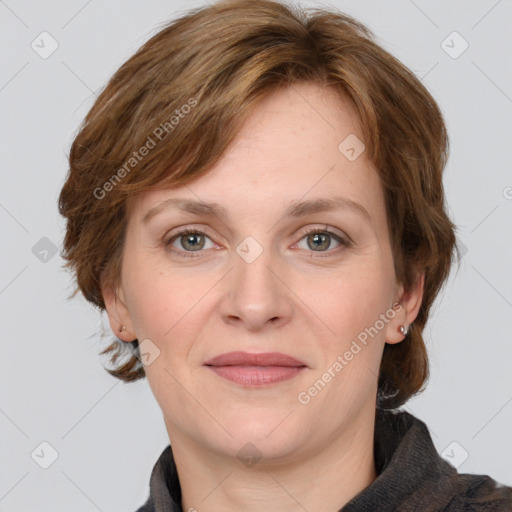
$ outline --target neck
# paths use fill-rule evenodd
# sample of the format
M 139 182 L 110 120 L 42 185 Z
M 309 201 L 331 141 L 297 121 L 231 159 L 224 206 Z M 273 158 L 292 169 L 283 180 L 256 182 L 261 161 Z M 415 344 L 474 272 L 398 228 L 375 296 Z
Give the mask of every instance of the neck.
M 246 467 L 236 458 L 206 450 L 188 437 L 175 430 L 169 435 L 179 476 L 182 493 L 182 510 L 187 511 L 212 512 L 222 510 L 227 512 L 243 510 L 248 512 L 259 511 L 276 512 L 284 510 L 292 512 L 303 512 L 338 511 L 361 491 L 371 484 L 377 477 L 374 461 L 373 441 L 374 437 L 374 410 L 354 420 L 342 433 L 334 433 L 332 439 L 324 440 L 322 446 L 314 446 L 307 452 L 298 451 L 285 460 L 262 460 L 250 467 Z

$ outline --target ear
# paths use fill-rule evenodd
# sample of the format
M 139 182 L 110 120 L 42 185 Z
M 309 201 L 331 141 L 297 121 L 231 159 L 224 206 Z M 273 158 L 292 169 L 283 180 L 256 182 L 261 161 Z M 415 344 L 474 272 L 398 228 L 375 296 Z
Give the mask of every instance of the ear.
M 114 334 L 124 342 L 129 342 L 137 339 L 129 311 L 124 298 L 124 294 L 121 285 L 115 288 L 111 286 L 106 285 L 101 287 L 106 310 L 109 320 L 110 326 Z
M 406 336 L 400 331 L 400 326 L 404 326 L 407 330 L 417 317 L 423 299 L 424 283 L 424 272 L 418 273 L 418 275 L 415 283 L 407 293 L 404 292 L 402 284 L 400 285 L 394 303 L 397 307 L 393 307 L 396 315 L 388 322 L 386 330 L 386 343 L 395 344 L 404 340 Z

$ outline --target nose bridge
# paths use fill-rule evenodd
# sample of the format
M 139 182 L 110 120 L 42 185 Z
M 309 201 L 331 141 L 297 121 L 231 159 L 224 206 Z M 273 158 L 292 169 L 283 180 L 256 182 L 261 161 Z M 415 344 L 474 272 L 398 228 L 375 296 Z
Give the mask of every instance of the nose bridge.
M 268 237 L 261 243 L 252 237 L 247 237 L 236 247 L 236 252 L 233 256 L 233 270 L 230 274 L 229 289 L 224 301 L 222 313 L 225 320 L 242 322 L 251 330 L 260 328 L 270 321 L 275 324 L 278 320 L 285 321 L 291 311 L 290 297 L 286 295 L 286 289 L 275 274 L 279 274 L 280 265 L 278 255 L 274 255 Z

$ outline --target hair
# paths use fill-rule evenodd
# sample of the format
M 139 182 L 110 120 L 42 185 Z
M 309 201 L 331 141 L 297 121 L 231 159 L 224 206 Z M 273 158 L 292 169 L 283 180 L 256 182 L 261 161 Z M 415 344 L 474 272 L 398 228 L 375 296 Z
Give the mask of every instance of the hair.
M 434 300 L 449 275 L 455 244 L 455 229 L 446 212 L 442 175 L 448 156 L 448 137 L 440 109 L 423 84 L 407 67 L 376 43 L 373 33 L 360 22 L 343 13 L 321 9 L 304 9 L 270 0 L 228 0 L 188 12 L 163 27 L 114 73 L 83 121 L 70 149 L 68 175 L 59 197 L 59 211 L 67 220 L 62 255 L 77 282 L 72 297 L 79 291 L 100 310 L 106 309 L 101 289 L 113 289 L 120 282 L 127 200 L 135 194 L 157 188 L 182 186 L 206 174 L 222 156 L 239 131 L 249 112 L 265 97 L 277 89 L 306 81 L 333 88 L 354 105 L 364 137 L 365 155 L 377 168 L 384 193 L 396 278 L 407 293 L 424 274 L 423 300 L 416 319 L 403 342 L 384 346 L 378 381 L 377 408 L 394 410 L 423 389 L 429 375 L 427 352 L 422 334 Z M 138 355 L 138 340 L 126 343 L 116 338 L 101 354 L 110 354 L 113 365 L 129 345 L 132 357 L 108 373 L 126 382 L 146 377 Z

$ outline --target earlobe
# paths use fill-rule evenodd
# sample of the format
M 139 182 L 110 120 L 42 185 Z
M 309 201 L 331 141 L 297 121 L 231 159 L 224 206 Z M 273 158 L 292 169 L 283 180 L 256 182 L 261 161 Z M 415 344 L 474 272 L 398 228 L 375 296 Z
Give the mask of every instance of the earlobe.
M 386 333 L 386 343 L 395 344 L 406 340 L 411 325 L 417 317 L 423 299 L 424 281 L 424 272 L 420 272 L 414 286 L 406 293 L 400 287 L 400 297 L 393 307 L 395 312 L 394 316 L 387 326 Z
M 137 338 L 136 337 L 128 309 L 124 300 L 124 297 L 121 289 L 115 291 L 112 287 L 104 286 L 102 290 L 105 306 L 109 320 L 109 323 L 113 333 L 120 339 L 125 342 L 129 342 Z

